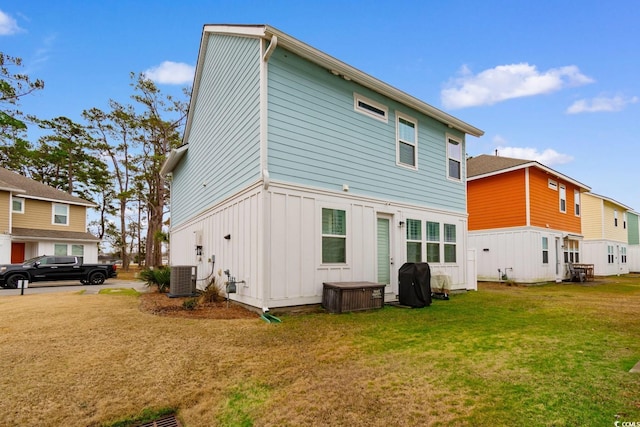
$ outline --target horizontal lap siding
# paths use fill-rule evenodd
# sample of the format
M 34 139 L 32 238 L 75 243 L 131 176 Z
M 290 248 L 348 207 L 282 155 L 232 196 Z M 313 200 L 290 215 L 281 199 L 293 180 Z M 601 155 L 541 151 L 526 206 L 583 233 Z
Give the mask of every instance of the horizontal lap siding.
M 526 218 L 525 170 L 515 171 L 467 182 L 468 192 L 467 196 L 469 217 L 469 230 L 477 230 L 525 226 Z
M 30 199 L 24 199 L 24 214 L 13 213 L 12 218 L 12 228 L 23 228 L 47 230 L 69 231 L 76 232 L 87 232 L 86 221 L 87 214 L 85 206 L 69 205 L 69 210 L 68 225 L 53 224 L 53 208 L 54 202 Z
M 606 200 L 604 200 L 604 228 L 605 238 L 615 241 L 622 242 L 627 242 L 628 236 L 627 230 L 623 225 L 625 209 Z M 617 212 L 617 226 L 614 220 L 615 216 L 615 212 Z
M 575 215 L 575 198 L 574 191 L 579 188 L 572 184 L 550 176 L 541 170 L 534 168 L 529 168 L 529 175 L 531 222 L 532 226 L 561 230 L 577 234 L 581 234 L 581 221 L 580 217 Z M 560 196 L 559 189 L 562 184 L 566 189 L 566 213 L 560 212 Z M 556 182 L 558 186 L 558 190 L 549 189 L 549 178 Z
M 12 210 L 11 198 L 11 194 L 8 192 L 0 192 L 0 230 L 9 230 L 11 210 Z M 21 214 L 12 213 L 14 217 Z
M 590 195 L 585 193 L 586 194 L 582 194 L 581 203 L 582 212 L 581 219 L 582 232 L 585 239 L 599 239 L 604 237 L 603 232 L 603 220 L 602 199 Z
M 282 49 L 277 49 L 270 59 L 268 86 L 269 98 L 268 131 L 268 150 L 269 168 L 272 179 L 341 191 L 343 184 L 347 184 L 351 193 L 463 212 L 465 211 L 465 183 L 446 180 L 446 155 L 445 132 L 448 131 L 460 138 L 464 136 L 425 116 L 333 74 Z M 418 171 L 413 171 L 396 165 L 396 110 L 418 120 Z M 389 108 L 388 124 L 354 111 L 353 92 L 361 94 Z
M 207 43 L 203 69 L 196 100 L 191 112 L 193 116 L 190 134 L 188 138 L 188 150 L 183 160 L 175 170 L 172 186 L 172 223 L 177 225 L 210 206 L 246 187 L 260 177 L 260 40 L 256 39 L 218 35 L 210 35 Z

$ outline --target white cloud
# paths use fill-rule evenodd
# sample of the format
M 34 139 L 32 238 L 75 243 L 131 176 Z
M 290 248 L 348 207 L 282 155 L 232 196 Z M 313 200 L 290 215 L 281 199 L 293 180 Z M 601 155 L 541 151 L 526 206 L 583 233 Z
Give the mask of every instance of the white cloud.
M 0 35 L 11 35 L 20 32 L 24 30 L 18 26 L 16 20 L 7 14 L 0 10 Z
M 146 77 L 155 82 L 161 84 L 182 84 L 191 83 L 194 77 L 195 67 L 184 63 L 180 63 L 169 61 L 165 61 L 158 66 L 150 68 L 143 73 Z
M 572 156 L 560 153 L 552 149 L 548 148 L 541 152 L 534 148 L 524 147 L 514 147 L 502 146 L 497 148 L 498 155 L 502 157 L 506 157 L 529 160 L 535 160 L 546 166 L 550 166 L 558 164 L 563 164 L 571 162 L 574 158 Z
M 590 99 L 582 99 L 575 102 L 565 111 L 569 114 L 575 114 L 589 112 L 615 112 L 623 110 L 629 104 L 637 103 L 639 100 L 638 96 L 630 97 L 617 96 L 611 97 L 606 97 L 603 96 Z
M 460 76 L 449 81 L 441 93 L 441 101 L 446 108 L 452 109 L 483 105 L 490 105 L 514 98 L 551 93 L 569 86 L 577 86 L 592 83 L 594 80 L 582 74 L 578 68 L 573 65 L 556 68 L 541 72 L 533 65 L 525 63 L 501 65 L 494 68 L 485 70 L 476 75 L 472 74 L 468 67 L 463 66 L 460 72 Z

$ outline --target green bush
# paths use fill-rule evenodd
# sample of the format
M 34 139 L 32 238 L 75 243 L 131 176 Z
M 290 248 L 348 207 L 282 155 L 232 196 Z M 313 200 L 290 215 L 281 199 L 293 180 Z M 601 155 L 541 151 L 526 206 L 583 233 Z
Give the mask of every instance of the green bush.
M 170 268 L 166 267 L 160 267 L 158 268 L 150 269 L 146 269 L 142 270 L 139 274 L 139 279 L 145 282 L 147 286 L 157 286 L 159 292 L 166 292 L 169 290 L 170 280 Z
M 198 303 L 198 300 L 195 298 L 189 298 L 184 301 L 183 304 L 182 303 L 184 309 L 189 310 L 193 310 L 197 307 Z

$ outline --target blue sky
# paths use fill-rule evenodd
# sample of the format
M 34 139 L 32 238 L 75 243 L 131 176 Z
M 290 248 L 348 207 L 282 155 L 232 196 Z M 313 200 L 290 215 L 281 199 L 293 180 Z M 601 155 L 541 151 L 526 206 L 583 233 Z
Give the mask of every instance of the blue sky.
M 7 1 L 0 5 L 0 51 L 24 59 L 23 72 L 45 81 L 45 89 L 21 102 L 22 111 L 45 119 L 64 115 L 79 122 L 82 110 L 94 107 L 107 108 L 109 98 L 126 103 L 131 93 L 129 72 L 147 72 L 165 93 L 179 94 L 180 88 L 191 84 L 203 25 L 221 23 L 270 25 L 485 131 L 481 138 L 467 137 L 468 155 L 491 154 L 534 159 L 591 187 L 592 191 L 640 211 L 640 147 L 637 140 L 640 131 L 640 4 L 637 0 L 611 1 L 444 1 L 242 1 L 48 1 Z

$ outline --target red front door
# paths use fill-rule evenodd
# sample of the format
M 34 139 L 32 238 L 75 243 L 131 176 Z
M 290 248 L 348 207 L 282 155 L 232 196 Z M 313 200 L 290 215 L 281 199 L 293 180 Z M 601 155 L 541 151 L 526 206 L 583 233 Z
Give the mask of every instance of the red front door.
M 11 262 L 12 264 L 21 263 L 25 260 L 25 243 L 18 243 L 12 242 L 11 247 Z

